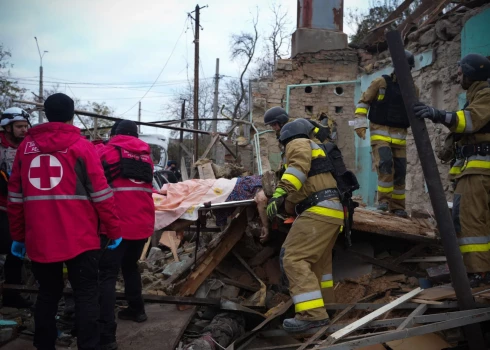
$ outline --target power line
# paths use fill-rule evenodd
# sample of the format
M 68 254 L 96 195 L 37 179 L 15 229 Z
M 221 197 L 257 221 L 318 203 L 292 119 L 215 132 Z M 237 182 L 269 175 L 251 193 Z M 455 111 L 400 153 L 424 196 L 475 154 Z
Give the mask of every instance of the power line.
M 129 109 L 125 112 L 120 115 L 121 116 L 122 116 L 131 110 L 148 94 L 160 77 L 166 67 L 172 56 L 183 34 L 187 24 L 188 18 L 186 18 L 182 31 L 175 44 L 168 58 L 160 72 L 154 82 L 140 100 Z

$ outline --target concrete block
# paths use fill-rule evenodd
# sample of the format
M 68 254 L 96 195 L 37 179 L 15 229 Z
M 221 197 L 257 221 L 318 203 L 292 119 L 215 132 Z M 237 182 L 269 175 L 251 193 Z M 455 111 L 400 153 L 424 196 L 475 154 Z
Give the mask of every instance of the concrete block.
M 344 33 L 318 29 L 313 29 L 299 28 L 293 33 L 292 40 L 292 57 L 294 57 L 298 54 L 303 53 L 314 53 L 323 50 L 337 50 L 346 49 L 348 43 L 347 38 L 347 34 Z

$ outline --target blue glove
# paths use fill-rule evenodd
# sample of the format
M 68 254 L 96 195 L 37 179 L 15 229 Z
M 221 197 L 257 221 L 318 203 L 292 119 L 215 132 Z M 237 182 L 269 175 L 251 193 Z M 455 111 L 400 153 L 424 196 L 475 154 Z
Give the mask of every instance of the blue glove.
M 11 254 L 21 259 L 24 259 L 26 253 L 25 244 L 21 242 L 13 241 L 11 248 Z
M 112 250 L 116 249 L 120 244 L 122 240 L 122 237 L 119 238 L 114 240 L 111 240 L 112 244 L 108 245 L 107 248 L 107 249 Z

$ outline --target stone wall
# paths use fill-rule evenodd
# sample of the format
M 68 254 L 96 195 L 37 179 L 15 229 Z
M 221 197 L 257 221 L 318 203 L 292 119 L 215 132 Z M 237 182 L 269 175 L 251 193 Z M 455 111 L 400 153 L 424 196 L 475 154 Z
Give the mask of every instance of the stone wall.
M 252 84 L 253 98 L 253 120 L 259 132 L 268 128 L 263 124 L 263 113 L 271 107 L 278 106 L 286 107 L 286 85 L 347 81 L 356 80 L 358 72 L 358 57 L 356 51 L 351 49 L 324 51 L 311 54 L 299 54 L 292 60 L 279 60 L 276 65 L 276 69 L 272 78 L 257 81 Z M 289 113 L 292 118 L 308 118 L 317 119 L 321 113 L 325 113 L 337 123 L 338 133 L 340 137 L 338 143 L 348 161 L 348 166 L 353 167 L 355 158 L 354 136 L 348 124 L 348 120 L 354 116 L 354 84 L 347 85 L 335 84 L 324 86 L 299 87 L 291 89 L 289 107 Z M 263 170 L 276 170 L 280 160 L 280 151 L 274 133 L 268 133 L 260 138 Z

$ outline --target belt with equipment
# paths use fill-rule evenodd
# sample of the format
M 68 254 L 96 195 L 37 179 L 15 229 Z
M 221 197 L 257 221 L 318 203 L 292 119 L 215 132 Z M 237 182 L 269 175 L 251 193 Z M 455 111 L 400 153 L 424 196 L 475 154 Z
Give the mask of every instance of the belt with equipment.
M 335 188 L 326 189 L 316 192 L 309 196 L 298 204 L 296 206 L 296 212 L 299 216 L 303 212 L 311 207 L 316 205 L 321 202 L 325 200 L 329 200 L 335 198 L 339 198 L 339 191 Z
M 465 145 L 458 147 L 456 147 L 456 158 L 460 159 L 463 158 L 468 158 L 472 156 L 480 155 L 481 156 L 485 156 L 490 155 L 490 143 L 480 143 L 482 144 Z

